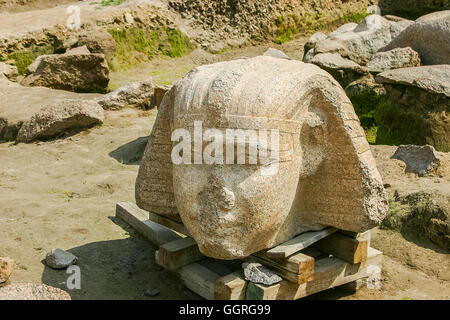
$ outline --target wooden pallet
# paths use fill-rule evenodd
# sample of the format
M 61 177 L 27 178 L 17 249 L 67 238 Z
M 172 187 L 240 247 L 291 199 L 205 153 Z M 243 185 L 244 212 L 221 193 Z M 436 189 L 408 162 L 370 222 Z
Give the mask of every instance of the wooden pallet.
M 266 286 L 250 282 L 245 279 L 241 265 L 242 261 L 227 261 L 213 259 L 203 256 L 194 240 L 186 234 L 184 227 L 181 223 L 143 210 L 129 202 L 121 202 L 116 205 L 116 216 L 122 219 L 159 248 L 155 253 L 155 262 L 177 275 L 184 285 L 205 299 L 228 300 L 295 300 L 331 288 L 344 285 L 357 288 L 362 280 L 370 276 L 373 269 L 381 270 L 382 253 L 370 247 L 370 231 L 360 234 L 344 232 L 331 228 L 315 232 L 305 233 L 269 250 L 258 252 L 243 260 L 250 262 L 258 262 L 284 278 L 281 282 L 271 286 Z

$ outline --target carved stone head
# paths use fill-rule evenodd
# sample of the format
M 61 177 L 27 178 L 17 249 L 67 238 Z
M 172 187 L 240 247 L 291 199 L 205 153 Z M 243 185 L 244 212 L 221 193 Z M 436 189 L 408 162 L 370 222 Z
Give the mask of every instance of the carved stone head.
M 378 224 L 387 213 L 387 201 L 383 186 L 363 130 L 349 100 L 340 86 L 330 75 L 313 65 L 297 61 L 265 57 L 257 57 L 213 64 L 196 68 L 175 84 L 164 98 L 146 148 L 136 183 L 136 201 L 141 208 L 182 222 L 194 238 L 205 255 L 223 259 L 241 258 L 283 242 L 302 232 L 332 226 L 348 231 L 362 232 Z M 174 162 L 174 154 L 179 155 L 183 160 Z M 180 140 L 184 147 L 180 153 Z

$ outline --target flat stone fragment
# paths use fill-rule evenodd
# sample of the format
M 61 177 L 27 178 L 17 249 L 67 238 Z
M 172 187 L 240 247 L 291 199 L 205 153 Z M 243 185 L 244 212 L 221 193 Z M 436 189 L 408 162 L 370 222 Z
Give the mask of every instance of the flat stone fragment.
M 96 124 L 102 123 L 104 119 L 104 112 L 99 104 L 92 100 L 73 100 L 69 99 L 57 101 L 43 108 L 22 125 L 17 135 L 16 142 L 30 142 L 36 139 L 46 139 L 51 138 L 72 129 L 77 129 L 86 128 Z
M 429 145 L 422 146 L 410 145 L 403 145 L 399 146 L 392 157 L 394 159 L 402 160 L 406 165 L 406 172 L 412 172 L 422 176 L 432 171 L 438 167 L 440 163 L 439 155 L 433 147 Z
M 14 269 L 15 264 L 15 260 L 12 259 L 7 257 L 0 257 L 0 284 L 5 282 L 8 281 L 9 278 Z
M 434 66 L 424 66 L 405 68 L 386 71 L 377 75 L 375 79 L 378 83 L 382 83 L 397 84 L 407 86 L 416 87 L 435 94 L 442 94 L 450 98 L 450 65 L 436 65 Z
M 424 65 L 433 65 L 450 64 L 450 10 L 440 11 L 428 14 L 419 18 L 393 39 L 382 51 L 387 51 L 395 48 L 410 47 L 419 53 L 422 61 Z
M 367 65 L 370 72 L 374 72 L 379 73 L 387 70 L 404 68 L 420 66 L 421 62 L 419 54 L 409 47 L 404 48 L 397 48 L 389 51 L 383 52 L 379 52 L 374 55 Z
M 50 267 L 54 269 L 62 269 L 66 268 L 71 265 L 76 264 L 78 259 L 76 256 L 71 253 L 61 249 L 57 248 L 56 248 L 47 253 L 45 260 L 46 264 Z
M 263 284 L 269 286 L 277 283 L 282 281 L 282 278 L 270 270 L 259 263 L 243 263 L 242 266 L 244 270 L 245 279 L 254 283 L 258 283 Z
M 154 92 L 154 87 L 152 83 L 152 78 L 142 81 L 132 83 L 121 87 L 116 90 L 105 95 L 96 101 L 106 110 L 117 110 L 123 108 L 127 106 L 131 106 L 148 109 L 151 105 Z
M 311 62 L 321 67 L 332 69 L 343 69 L 358 70 L 362 68 L 358 64 L 351 60 L 343 58 L 342 56 L 336 53 L 321 53 L 323 54 L 318 54 L 313 58 Z
M 275 58 L 286 59 L 290 60 L 290 59 L 285 53 L 280 50 L 272 48 L 268 48 L 264 53 L 263 56 L 270 56 Z
M 11 284 L 0 288 L 0 300 L 71 300 L 70 295 L 65 291 L 58 288 L 52 287 L 44 284 L 22 283 L 18 283 L 16 284 Z

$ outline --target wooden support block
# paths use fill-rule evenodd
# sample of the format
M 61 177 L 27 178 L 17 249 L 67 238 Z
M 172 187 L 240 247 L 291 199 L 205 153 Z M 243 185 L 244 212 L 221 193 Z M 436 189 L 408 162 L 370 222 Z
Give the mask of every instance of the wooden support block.
M 261 264 L 270 269 L 275 273 L 287 280 L 296 283 L 301 284 L 312 280 L 314 275 L 314 258 L 309 256 L 304 255 L 298 252 L 292 260 L 292 262 L 288 262 L 289 258 L 279 263 L 273 260 L 254 255 L 246 258 L 245 261 L 252 262 L 256 262 Z M 294 272 L 290 270 L 296 270 Z M 287 265 L 289 269 L 286 268 Z
M 276 300 L 277 298 L 278 291 L 280 290 L 280 283 L 269 286 L 266 286 L 266 285 L 249 282 L 247 286 L 246 295 L 246 300 Z
M 196 262 L 187 265 L 182 267 L 174 271 L 175 274 L 178 275 L 182 283 L 189 289 L 198 295 L 208 300 L 213 300 L 216 281 L 221 277 L 219 275 L 207 268 Z M 163 266 L 159 260 L 159 254 L 157 250 L 155 253 L 155 261 L 158 265 Z
M 222 277 L 217 280 L 215 284 L 214 295 L 214 300 L 245 300 L 247 284 L 242 270 L 230 274 Z
M 360 233 L 353 232 L 340 230 L 340 233 L 354 238 L 360 241 L 367 241 L 368 245 L 369 248 L 371 244 L 371 230 L 368 230 L 364 232 Z
M 278 284 L 279 286 L 275 295 L 277 300 L 294 300 L 311 295 L 315 293 L 361 279 L 369 276 L 372 269 L 377 268 L 380 270 L 382 261 L 382 253 L 375 249 L 369 247 L 367 259 L 364 263 L 356 264 L 351 264 L 340 259 L 336 258 L 324 258 L 316 261 L 315 270 L 315 276 L 314 280 L 300 285 L 289 282 L 285 280 Z M 273 297 L 274 293 L 272 288 L 271 296 Z
M 182 237 L 166 227 L 160 225 L 148 219 L 148 212 L 141 209 L 135 204 L 130 202 L 119 202 L 116 206 L 116 217 L 121 219 L 132 227 L 143 236 L 155 245 L 159 246 L 165 243 L 177 240 L 182 238 Z
M 319 250 L 330 254 L 336 257 L 351 263 L 355 264 L 360 263 L 365 261 L 367 257 L 368 246 L 368 242 L 366 240 L 360 241 L 355 238 L 350 237 L 340 233 L 336 233 L 332 235 L 317 242 L 313 247 Z
M 306 232 L 286 242 L 267 251 L 267 256 L 271 258 L 285 258 L 303 249 L 324 238 L 332 234 L 338 230 L 330 227 L 319 231 Z
M 174 270 L 191 263 L 196 262 L 205 258 L 205 256 L 200 252 L 195 240 L 189 237 L 180 239 L 160 245 L 158 259 L 161 265 L 166 268 L 170 270 Z
M 187 236 L 191 236 L 187 230 L 182 223 L 161 215 L 152 212 L 148 212 L 149 214 L 149 219 L 152 221 L 183 234 Z

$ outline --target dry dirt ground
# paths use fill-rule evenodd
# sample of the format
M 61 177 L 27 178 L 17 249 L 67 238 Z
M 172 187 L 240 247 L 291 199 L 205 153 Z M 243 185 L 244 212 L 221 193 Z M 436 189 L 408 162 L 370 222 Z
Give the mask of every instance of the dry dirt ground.
M 120 111 L 107 111 L 104 124 L 70 136 L 45 142 L 15 145 L 10 143 L 0 143 L 0 256 L 8 256 L 17 260 L 17 266 L 11 278 L 12 283 L 24 282 L 43 283 L 66 290 L 73 299 L 201 299 L 197 295 L 185 288 L 174 276 L 157 266 L 154 261 L 155 248 L 125 224 L 114 217 L 116 203 L 120 201 L 134 201 L 134 185 L 141 156 L 156 115 L 156 110 L 146 111 L 128 108 Z M 307 299 L 450 299 L 450 255 L 423 239 L 407 239 L 398 232 L 377 229 L 373 231 L 372 246 L 384 252 L 381 290 L 370 290 L 365 287 L 353 295 L 338 288 L 317 294 Z M 197 50 L 189 56 L 175 59 L 159 59 L 132 69 L 112 74 L 111 88 L 151 76 L 158 83 L 170 83 L 197 65 L 217 61 L 262 54 L 270 46 L 284 50 L 291 58 L 301 59 L 304 39 L 299 38 L 282 46 L 270 44 L 227 51 L 219 55 L 213 55 Z M 81 290 L 69 290 L 65 285 L 69 275 L 63 270 L 54 270 L 45 266 L 43 260 L 47 251 L 57 247 L 67 250 L 78 256 L 81 270 Z M 397 179 L 403 183 L 414 183 L 414 177 L 400 177 L 401 172 L 394 168 L 389 183 L 394 184 Z M 145 297 L 142 292 L 149 288 L 159 288 L 160 294 L 154 298 Z M 392 151 L 391 147 L 378 146 L 373 149 L 374 153 L 381 156 Z

